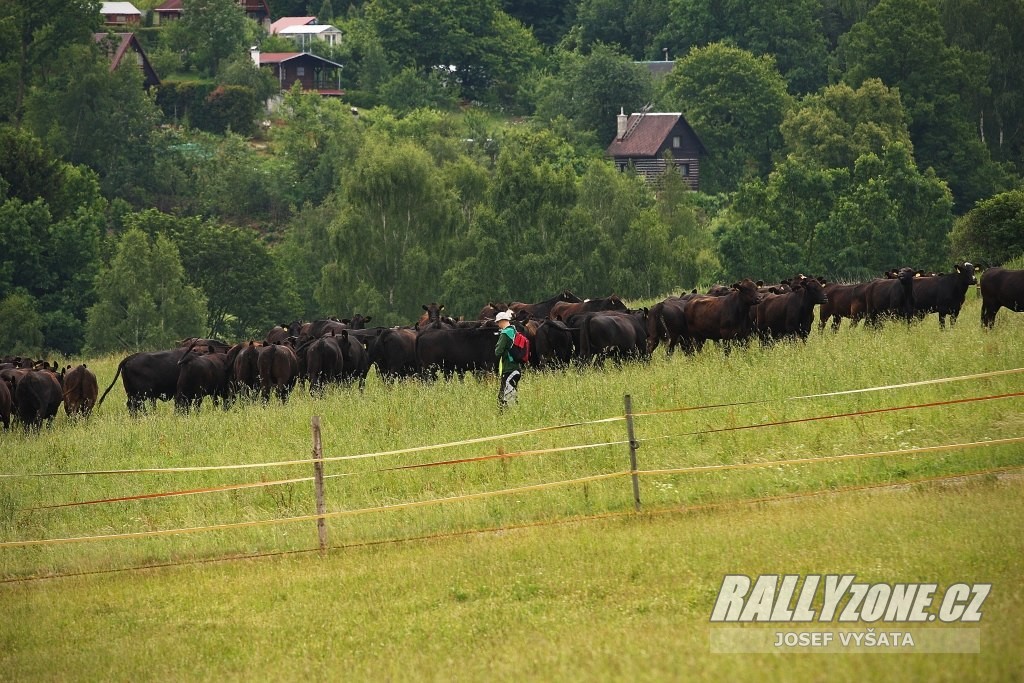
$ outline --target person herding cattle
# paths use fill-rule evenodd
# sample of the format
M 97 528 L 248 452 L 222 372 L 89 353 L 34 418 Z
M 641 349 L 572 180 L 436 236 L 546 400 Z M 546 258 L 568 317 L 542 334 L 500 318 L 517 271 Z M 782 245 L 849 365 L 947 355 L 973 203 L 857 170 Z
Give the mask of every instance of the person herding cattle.
M 498 372 L 500 379 L 498 393 L 498 406 L 500 411 L 515 401 L 517 396 L 517 386 L 521 377 L 521 364 L 513 356 L 511 352 L 516 335 L 516 328 L 511 324 L 512 312 L 507 310 L 498 312 L 495 317 L 499 330 L 495 353 L 498 359 Z

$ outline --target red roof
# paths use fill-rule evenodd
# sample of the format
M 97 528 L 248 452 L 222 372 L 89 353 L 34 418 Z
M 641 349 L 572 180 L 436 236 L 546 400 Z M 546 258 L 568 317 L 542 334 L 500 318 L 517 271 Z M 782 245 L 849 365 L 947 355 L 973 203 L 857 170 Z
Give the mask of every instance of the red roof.
M 272 23 L 270 27 L 270 33 L 275 34 L 282 29 L 294 26 L 308 25 L 316 23 L 317 17 L 313 16 L 311 17 L 282 17 Z
M 182 12 L 182 0 L 166 0 L 153 10 L 159 12 Z
M 261 65 L 266 64 L 277 64 L 302 55 L 304 53 L 298 52 L 281 52 L 279 53 L 260 53 L 259 57 Z
M 633 157 L 656 156 L 660 148 L 682 117 L 682 113 L 655 113 L 639 114 L 635 113 L 629 116 L 626 127 L 627 133 L 623 139 L 615 138 L 606 151 L 613 157 Z M 683 119 L 684 124 L 688 126 Z

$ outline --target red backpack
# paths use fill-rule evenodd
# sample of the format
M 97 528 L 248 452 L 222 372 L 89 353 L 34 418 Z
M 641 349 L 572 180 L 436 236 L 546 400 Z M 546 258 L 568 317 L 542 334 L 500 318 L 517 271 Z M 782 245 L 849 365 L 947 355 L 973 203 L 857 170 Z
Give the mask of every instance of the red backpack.
M 530 358 L 530 341 L 524 334 L 517 329 L 509 351 L 509 353 L 513 360 L 521 364 L 528 363 Z

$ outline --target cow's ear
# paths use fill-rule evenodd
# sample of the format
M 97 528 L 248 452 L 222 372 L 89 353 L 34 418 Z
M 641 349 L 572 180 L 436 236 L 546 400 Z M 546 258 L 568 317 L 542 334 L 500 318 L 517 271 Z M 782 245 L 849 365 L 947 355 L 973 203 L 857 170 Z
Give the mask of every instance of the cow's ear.
M 441 311 L 445 310 L 445 306 L 444 305 L 440 305 L 438 308 L 439 311 Z
M 953 266 L 956 272 L 960 273 L 961 271 L 962 273 L 961 265 L 959 264 L 954 264 Z
M 364 319 L 364 323 L 369 323 L 372 319 L 372 317 L 365 317 Z

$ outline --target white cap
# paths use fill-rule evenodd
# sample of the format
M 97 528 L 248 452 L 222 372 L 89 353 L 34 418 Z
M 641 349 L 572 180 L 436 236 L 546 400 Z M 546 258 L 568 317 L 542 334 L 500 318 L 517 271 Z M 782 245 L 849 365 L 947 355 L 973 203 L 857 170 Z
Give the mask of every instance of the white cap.
M 497 321 L 505 320 L 506 321 L 512 321 L 512 312 L 508 310 L 505 311 L 501 311 L 496 314 L 495 319 Z

